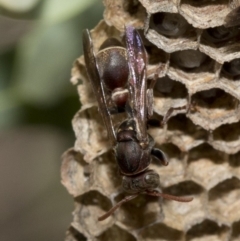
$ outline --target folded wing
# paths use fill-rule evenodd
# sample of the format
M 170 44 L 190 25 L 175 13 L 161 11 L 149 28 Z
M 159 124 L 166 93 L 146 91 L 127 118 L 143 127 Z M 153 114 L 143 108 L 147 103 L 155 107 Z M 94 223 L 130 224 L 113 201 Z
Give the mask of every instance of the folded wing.
M 93 46 L 89 31 L 84 29 L 83 34 L 83 47 L 85 62 L 87 70 L 88 75 L 95 95 L 97 99 L 99 110 L 102 116 L 103 120 L 108 132 L 108 136 L 111 142 L 115 143 L 116 141 L 116 136 L 114 128 L 111 117 L 111 114 L 108 108 L 105 96 L 103 85 L 100 78 L 97 62 L 93 51 Z
M 147 100 L 146 96 L 147 86 L 146 74 L 147 54 L 142 41 L 141 37 L 137 31 L 131 26 L 126 26 L 126 40 L 127 54 L 129 70 L 130 74 L 128 83 L 129 95 L 129 101 L 128 101 L 130 108 L 128 111 L 130 115 L 134 120 L 136 125 L 137 137 L 139 142 L 147 144 L 148 140 L 146 121 L 147 119 Z

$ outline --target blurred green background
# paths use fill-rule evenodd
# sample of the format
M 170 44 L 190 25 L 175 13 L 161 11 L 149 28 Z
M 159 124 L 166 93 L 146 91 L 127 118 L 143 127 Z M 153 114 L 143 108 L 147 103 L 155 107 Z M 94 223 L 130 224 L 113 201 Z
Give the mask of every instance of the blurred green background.
M 81 32 L 85 28 L 93 28 L 102 17 L 103 7 L 101 1 L 93 0 L 71 0 L 67 1 L 49 0 L 0 0 L 0 161 L 1 165 L 0 172 L 1 179 L 0 186 L 0 241 L 36 241 L 49 240 L 54 241 L 64 240 L 65 232 L 72 220 L 73 202 L 72 198 L 60 183 L 61 154 L 68 148 L 73 146 L 75 139 L 71 124 L 72 118 L 80 107 L 79 100 L 76 89 L 69 81 L 71 68 L 73 61 L 82 54 Z

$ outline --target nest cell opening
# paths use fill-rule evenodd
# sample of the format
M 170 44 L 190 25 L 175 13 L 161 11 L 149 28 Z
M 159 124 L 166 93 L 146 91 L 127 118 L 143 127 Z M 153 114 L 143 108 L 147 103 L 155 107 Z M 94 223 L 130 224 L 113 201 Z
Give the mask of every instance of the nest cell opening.
M 87 238 L 85 236 L 72 226 L 71 226 L 67 232 L 67 235 L 73 237 L 75 241 L 87 241 Z
M 210 215 L 214 217 L 221 222 L 230 223 L 240 220 L 240 204 L 239 200 L 240 196 L 240 181 L 237 177 L 232 177 L 221 182 L 214 187 L 209 191 L 209 203 L 208 203 Z
M 205 190 L 209 190 L 220 182 L 230 177 L 231 173 L 229 169 L 229 165 L 227 161 L 227 155 L 214 149 L 209 145 L 204 143 L 190 150 L 188 159 L 187 170 L 188 174 L 191 179 L 204 186 Z
M 231 234 L 232 238 L 231 240 L 235 240 L 235 237 L 237 241 L 238 240 L 240 236 L 240 220 L 238 221 L 233 223 L 232 226 L 232 236 Z
M 75 198 L 75 201 L 81 205 L 80 212 L 86 212 L 83 210 L 90 210 L 90 212 L 95 213 L 95 215 L 99 215 L 100 217 L 100 213 L 96 214 L 96 209 L 97 210 L 103 210 L 104 212 L 108 211 L 111 207 L 111 202 L 108 198 L 103 195 L 98 191 L 90 191 L 88 192 Z M 81 215 L 81 213 L 78 214 Z
M 228 4 L 228 0 L 218 0 L 216 1 L 212 0 L 214 1 L 204 0 L 181 0 L 181 4 L 186 4 L 194 6 L 201 8 L 205 7 L 203 6 L 216 5 L 221 5 L 219 4 L 223 5 L 223 4 L 227 6 Z
M 139 194 L 136 198 L 128 202 L 123 204 L 115 213 L 117 220 L 119 221 L 125 226 L 129 229 L 134 230 L 139 229 L 152 224 L 158 221 L 162 218 L 162 214 L 161 209 L 159 202 L 159 198 L 146 195 L 147 194 Z M 118 195 L 115 198 L 116 203 L 123 199 L 125 197 L 130 195 L 126 193 L 122 193 Z
M 240 152 L 235 153 L 237 154 L 229 155 L 229 165 L 234 168 L 236 168 L 240 167 Z
M 188 164 L 195 162 L 201 159 L 206 159 L 210 160 L 213 164 L 218 164 L 220 165 L 224 163 L 226 158 L 225 157 L 224 153 L 216 150 L 210 145 L 208 143 L 204 143 L 194 148 L 189 151 Z
M 110 228 L 97 237 L 99 241 L 104 241 L 109 240 L 120 241 L 124 240 L 125 241 L 136 241 L 136 238 L 132 235 L 126 231 L 122 229 L 115 225 Z
M 173 80 L 167 76 L 165 76 L 165 77 L 157 79 L 154 89 L 155 91 L 154 96 L 157 97 L 164 97 L 174 99 L 187 99 L 188 94 L 187 89 L 185 85 L 177 81 Z
M 222 67 L 220 75 L 227 78 L 231 80 L 238 81 L 240 80 L 240 58 L 236 58 L 238 59 L 235 59 L 229 62 L 225 62 Z
M 216 240 L 223 241 L 226 239 L 226 236 L 222 234 L 225 233 L 229 231 L 229 229 L 228 227 L 224 225 L 220 226 L 215 222 L 211 220 L 207 219 L 193 226 L 187 231 L 186 236 L 186 240 L 189 241 L 194 240 L 200 238 L 206 238 L 206 240 L 210 240 L 211 238 L 209 237 L 209 239 L 206 237 L 210 236 L 219 236 L 215 239 L 214 238 L 211 240 Z
M 180 14 L 176 13 L 163 12 L 159 12 L 152 15 L 151 16 L 150 20 L 150 24 L 149 28 L 154 30 L 159 34 L 164 36 L 167 38 L 178 38 L 180 37 L 187 38 L 191 37 L 196 36 L 195 30 L 194 29 Z
M 173 159 L 173 158 L 178 160 L 181 161 L 183 160 L 181 159 L 183 159 L 181 150 L 175 145 L 171 143 L 163 143 L 165 144 L 157 145 L 156 143 L 155 147 L 159 148 L 167 155 L 169 159 Z M 167 168 L 165 167 L 164 167 L 162 168 Z
M 220 141 L 229 142 L 238 141 L 240 138 L 240 122 L 236 122 L 238 123 L 230 124 L 226 124 L 221 126 L 215 130 L 213 132 L 213 140 L 216 141 Z
M 148 54 L 148 64 L 151 65 L 155 65 L 161 63 L 161 64 L 165 63 L 166 65 L 168 58 L 168 54 L 162 50 L 158 48 L 154 45 L 149 42 L 150 43 L 145 44 L 145 48 Z
M 171 131 L 179 131 L 188 135 L 193 136 L 195 140 L 199 140 L 199 139 L 203 140 L 207 140 L 208 134 L 208 132 L 199 126 L 197 126 L 188 118 L 187 118 L 185 114 L 179 114 L 171 118 L 170 119 L 168 122 L 168 130 Z
M 213 72 L 214 61 L 211 58 L 205 54 L 197 50 L 188 49 L 188 50 L 177 51 L 171 54 L 170 58 L 171 62 L 171 65 L 176 68 L 180 69 L 187 73 L 194 73 L 209 72 Z
M 235 190 L 240 190 L 240 180 L 238 178 L 234 177 L 233 178 L 227 179 L 221 182 L 214 187 L 209 191 L 209 200 L 212 201 L 216 200 L 220 198 L 222 197 L 220 196 L 226 195 L 231 192 Z
M 204 191 L 203 187 L 193 181 L 187 180 L 189 181 L 184 181 L 166 188 L 163 189 L 163 193 L 165 193 L 177 196 L 195 195 L 199 195 L 204 192 Z
M 163 12 L 159 12 L 149 16 L 149 28 L 147 28 L 146 36 L 150 41 L 163 50 L 168 53 L 171 53 L 178 50 L 188 49 L 191 48 L 196 49 L 197 45 L 198 31 L 189 24 L 184 17 L 183 17 L 178 13 Z
M 203 43 L 209 46 L 215 47 L 217 48 L 226 47 L 224 46 L 229 45 L 232 43 L 238 38 L 240 34 L 240 30 L 236 27 L 227 28 L 224 26 L 217 26 L 219 27 L 209 28 L 205 30 L 204 30 L 201 36 L 201 43 Z
M 208 110 L 212 109 L 211 110 L 211 115 L 214 115 L 214 111 L 219 112 L 219 110 L 222 110 L 224 115 L 224 110 L 235 110 L 238 103 L 238 100 L 223 90 L 218 88 L 212 88 L 212 89 L 200 91 L 196 93 L 192 96 L 192 100 L 195 105 L 196 105 L 196 109 L 201 108 Z
M 142 11 L 143 11 L 143 7 L 139 1 L 137 0 L 131 0 L 127 1 L 123 1 L 122 5 L 123 4 L 124 13 L 125 12 L 129 13 L 130 16 L 133 16 L 137 14 Z
M 164 240 L 168 241 L 177 240 L 182 240 L 184 234 L 183 233 L 183 232 L 168 226 L 162 223 L 159 223 L 155 224 L 150 227 L 145 228 L 142 232 L 141 230 L 140 236 L 144 239 L 142 240 Z
M 119 173 L 118 167 L 114 156 L 112 152 L 109 152 L 104 154 L 95 161 L 94 166 L 94 173 L 93 171 L 94 177 L 94 182 L 105 191 L 109 193 L 113 192 L 121 185 L 121 181 L 122 179 Z

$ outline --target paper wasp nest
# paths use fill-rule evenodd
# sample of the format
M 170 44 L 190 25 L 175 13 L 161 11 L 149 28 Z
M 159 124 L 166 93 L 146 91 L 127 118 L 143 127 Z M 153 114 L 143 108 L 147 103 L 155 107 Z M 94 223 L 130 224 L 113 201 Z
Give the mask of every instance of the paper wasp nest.
M 151 167 L 159 173 L 162 191 L 174 195 L 192 195 L 195 199 L 189 203 L 180 203 L 142 195 L 124 205 L 113 215 L 100 223 L 96 219 L 105 212 L 117 201 L 125 195 L 121 190 L 121 180 L 100 114 L 98 113 L 96 100 L 87 77 L 83 55 L 76 61 L 72 71 L 72 83 L 76 85 L 82 106 L 73 119 L 73 126 L 76 137 L 75 146 L 64 154 L 62 169 L 62 181 L 75 201 L 75 209 L 73 213 L 73 220 L 66 236 L 67 241 L 91 240 L 142 241 L 165 240 L 210 241 L 240 240 L 240 76 L 240 29 L 236 27 L 224 28 L 224 19 L 231 9 L 239 5 L 238 1 L 220 0 L 216 1 L 204 0 L 128 0 L 105 0 L 104 20 L 99 23 L 91 33 L 95 54 L 104 40 L 110 37 L 123 38 L 124 24 L 131 24 L 140 31 L 149 57 L 148 78 L 152 78 L 160 67 L 159 77 L 154 88 L 154 117 L 160 120 L 170 107 L 181 106 L 188 103 L 189 95 L 197 110 L 191 112 L 179 111 L 168 122 L 164 128 L 150 128 L 149 133 L 154 137 L 157 147 L 161 148 L 169 157 L 168 167 L 157 165 L 153 160 Z

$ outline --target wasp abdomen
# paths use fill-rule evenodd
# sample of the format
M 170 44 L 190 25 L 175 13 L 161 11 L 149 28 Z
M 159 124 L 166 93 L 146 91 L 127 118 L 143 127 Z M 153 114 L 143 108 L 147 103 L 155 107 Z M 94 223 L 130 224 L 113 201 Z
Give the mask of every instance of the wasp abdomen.
M 125 86 L 128 80 L 129 71 L 128 64 L 126 57 L 126 49 L 122 47 L 111 47 L 100 51 L 97 55 L 97 61 L 98 63 L 100 76 L 106 88 L 112 91 L 113 90 L 117 88 L 120 88 Z

